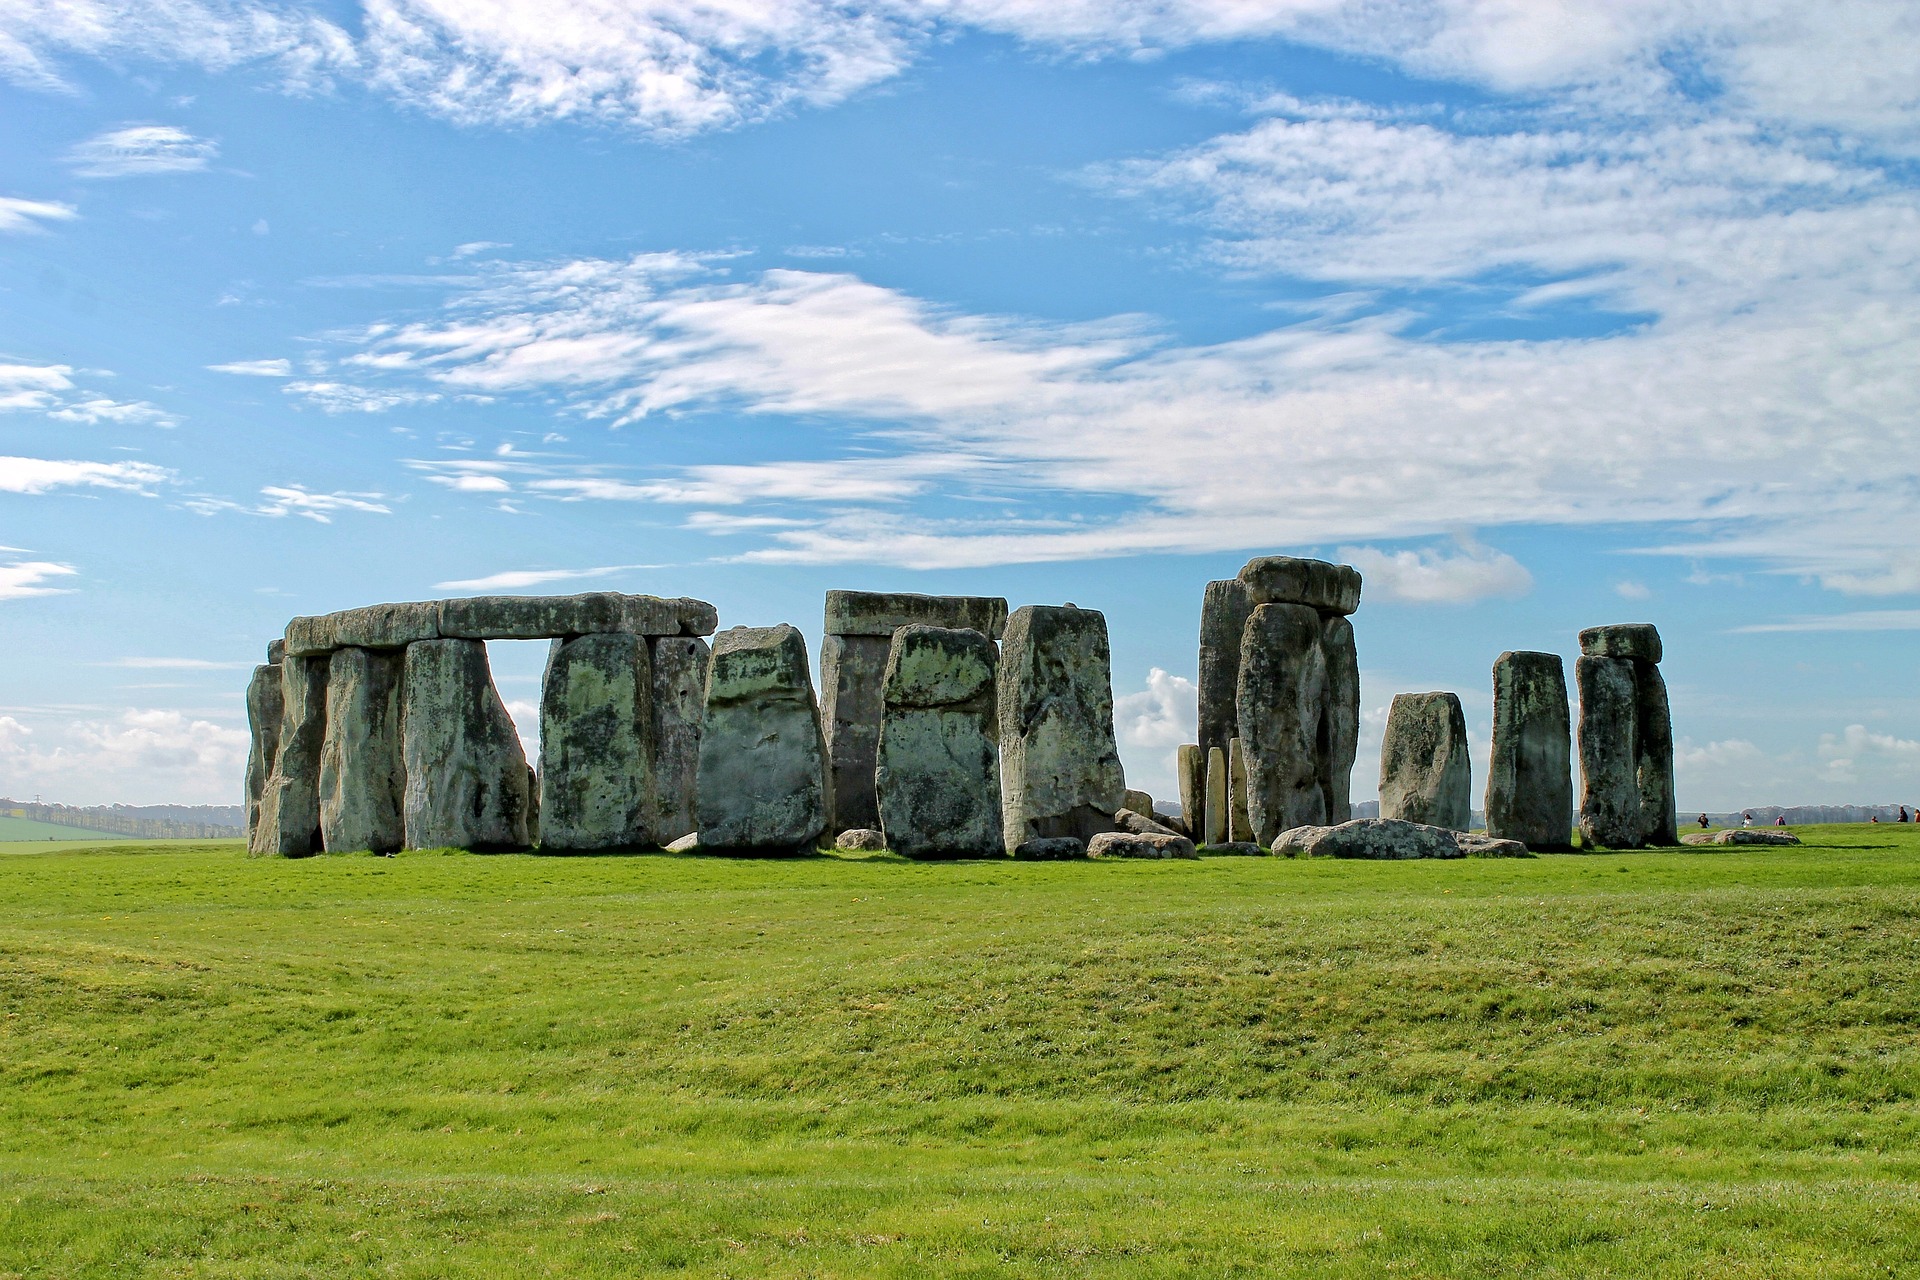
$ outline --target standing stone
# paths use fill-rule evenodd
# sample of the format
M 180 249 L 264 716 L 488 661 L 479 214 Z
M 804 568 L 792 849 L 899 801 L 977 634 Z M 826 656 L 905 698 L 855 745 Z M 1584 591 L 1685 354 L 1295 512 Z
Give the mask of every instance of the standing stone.
M 1352 772 L 1357 754 L 1360 714 L 1360 681 L 1353 627 L 1344 614 L 1322 614 L 1322 648 L 1327 670 L 1327 694 L 1321 738 L 1323 753 L 1320 776 L 1329 824 L 1336 825 L 1351 819 Z
M 1184 744 L 1179 747 L 1176 756 L 1176 768 L 1179 798 L 1184 822 L 1189 833 L 1197 841 L 1203 840 L 1205 835 L 1206 791 L 1206 752 L 1196 744 Z
M 1673 760 L 1673 740 L 1670 706 L 1665 682 L 1656 664 L 1635 661 L 1636 695 L 1636 741 L 1635 772 L 1644 842 L 1653 845 L 1673 845 L 1677 843 L 1677 820 Z
M 255 832 L 250 842 L 250 853 L 308 857 L 324 848 L 320 827 L 319 788 L 320 760 L 326 724 L 326 694 L 329 660 L 323 655 L 286 657 L 280 665 L 283 720 L 273 770 L 263 791 Z
M 1585 847 L 1636 848 L 1644 844 L 1641 820 L 1641 799 L 1637 779 L 1636 688 L 1632 660 L 1622 658 L 1583 656 L 1576 661 L 1576 681 L 1580 696 L 1581 830 Z
M 1204 843 L 1208 845 L 1227 843 L 1230 835 L 1229 817 L 1232 791 L 1226 749 L 1214 747 L 1207 751 L 1206 793 Z
M 541 785 L 539 776 L 534 766 L 530 763 L 527 770 L 528 780 L 527 843 L 531 846 L 537 846 L 541 843 L 540 806 Z
M 403 807 L 407 848 L 522 849 L 528 844 L 529 791 L 527 761 L 515 727 L 491 679 L 484 642 L 470 639 L 418 641 L 405 649 L 403 747 L 406 783 Z
M 699 839 L 702 849 L 777 852 L 811 852 L 827 824 L 827 759 L 803 636 L 788 624 L 765 628 L 736 627 L 718 634 L 712 647 L 699 750 L 697 810 Z
M 1201 614 L 1198 665 L 1198 743 L 1203 753 L 1217 747 L 1225 751 L 1230 740 L 1239 734 L 1236 704 L 1242 639 L 1245 626 L 1254 606 L 1244 584 L 1236 579 L 1209 582 L 1205 588 Z
M 1573 801 L 1569 707 L 1562 659 L 1555 654 L 1521 651 L 1500 654 L 1493 668 L 1493 724 L 1485 803 L 1488 836 L 1524 841 L 1531 849 L 1565 849 L 1571 840 Z
M 995 684 L 996 652 L 992 641 L 978 631 L 913 625 L 894 632 L 884 685 L 884 716 L 878 742 L 875 787 L 886 848 L 911 858 L 999 857 L 1007 853 L 1003 836 L 998 762 Z
M 651 645 L 653 680 L 654 812 L 651 824 L 652 838 L 663 845 L 697 830 L 698 762 L 703 709 L 709 661 L 708 642 L 695 636 L 657 638 Z
M 648 845 L 653 842 L 654 680 L 647 639 L 636 634 L 612 632 L 553 641 L 542 686 L 539 802 L 543 847 L 555 850 L 587 850 Z
M 1227 829 L 1230 842 L 1247 842 L 1253 840 L 1249 795 L 1249 774 L 1244 744 L 1242 738 L 1236 737 L 1229 741 L 1227 754 L 1229 791 L 1227 814 Z
M 1396 695 L 1391 705 L 1381 753 L 1380 818 L 1421 824 L 1456 831 L 1466 831 L 1470 823 L 1470 768 L 1466 721 L 1458 696 L 1449 692 Z
M 1070 606 L 1026 606 L 1012 613 L 1006 626 L 998 694 L 998 711 L 1005 838 L 1010 849 L 1038 836 L 1075 836 L 1084 840 L 1111 829 L 1126 787 L 1115 743 L 1110 651 L 1104 614 Z
M 246 692 L 246 701 L 250 733 L 250 747 L 246 773 L 246 825 L 250 844 L 257 829 L 261 801 L 276 760 L 283 719 L 282 686 L 282 670 L 279 661 L 255 667 Z
M 1303 604 L 1261 604 L 1252 612 L 1243 638 L 1237 706 L 1248 779 L 1249 839 L 1268 846 L 1279 832 L 1304 825 L 1324 825 L 1327 812 L 1321 765 L 1320 733 L 1326 713 L 1328 672 L 1321 644 L 1322 621 L 1318 611 Z
M 334 650 L 328 660 L 327 719 L 319 776 L 320 816 L 325 848 L 331 852 L 354 851 L 392 852 L 403 847 L 405 834 L 403 814 L 405 779 L 401 736 L 404 657 L 401 651 L 351 647 Z

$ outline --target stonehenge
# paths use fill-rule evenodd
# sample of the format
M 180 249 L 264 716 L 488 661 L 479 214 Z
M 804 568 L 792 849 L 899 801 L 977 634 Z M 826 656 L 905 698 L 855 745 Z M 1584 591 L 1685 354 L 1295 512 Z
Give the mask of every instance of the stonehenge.
M 998 691 L 998 718 L 1004 837 L 1009 850 L 1038 837 L 1072 836 L 1085 841 L 1110 830 L 1126 789 L 1115 740 L 1109 642 L 1104 614 L 1071 606 L 1026 606 L 1010 614 L 1004 631 Z
M 1391 705 L 1381 752 L 1380 817 L 1465 832 L 1471 819 L 1469 749 L 1464 711 L 1457 695 L 1447 692 L 1395 695 Z
M 884 714 L 878 742 L 874 782 L 885 845 L 894 852 L 913 858 L 998 856 L 1004 852 L 997 744 L 996 653 L 993 641 L 979 631 L 915 625 L 899 628 L 892 637 L 883 690 Z
M 586 850 L 650 844 L 655 839 L 654 784 L 655 685 L 650 652 L 643 636 L 611 631 L 552 641 L 544 676 L 540 712 L 541 763 L 538 796 L 542 844 L 555 849 Z
M 334 650 L 328 660 L 326 718 L 319 773 L 319 809 L 323 848 L 392 852 L 404 846 L 405 835 L 403 808 L 406 776 L 402 745 L 404 651 L 347 647 Z
M 1579 749 L 1582 789 L 1580 831 L 1587 847 L 1634 848 L 1677 843 L 1677 826 L 1673 772 L 1673 735 L 1666 687 L 1658 667 L 1664 652 L 1656 628 L 1649 624 L 1624 624 L 1584 629 L 1580 634 L 1581 656 L 1575 664 L 1580 703 Z
M 402 732 L 405 844 L 410 848 L 513 849 L 529 844 L 529 767 L 516 729 L 494 687 L 482 640 L 454 638 L 417 641 L 405 646 Z
M 701 849 L 744 853 L 780 854 L 812 851 L 828 824 L 828 761 L 804 638 L 793 626 L 782 624 L 766 628 L 738 627 L 719 633 L 713 641 L 698 761 L 698 836 Z
M 1557 654 L 1524 651 L 1502 652 L 1493 667 L 1493 726 L 1485 796 L 1486 829 L 1489 836 L 1520 840 L 1534 850 L 1568 848 L 1573 824 L 1570 716 L 1563 662 Z

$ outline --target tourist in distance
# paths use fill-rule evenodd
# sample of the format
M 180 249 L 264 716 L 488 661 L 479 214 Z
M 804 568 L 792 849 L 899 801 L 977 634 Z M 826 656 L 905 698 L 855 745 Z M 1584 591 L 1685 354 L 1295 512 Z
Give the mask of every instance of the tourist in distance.
M 1775 825 L 1779 827 L 1785 827 L 1787 824 L 1783 813 L 1776 817 Z
M 1750 811 L 1744 813 L 1742 824 L 1743 828 L 1750 828 L 1753 824 L 1753 817 Z
M 1708 816 L 1703 811 L 1698 818 L 1698 825 L 1703 829 L 1707 828 L 1709 824 Z

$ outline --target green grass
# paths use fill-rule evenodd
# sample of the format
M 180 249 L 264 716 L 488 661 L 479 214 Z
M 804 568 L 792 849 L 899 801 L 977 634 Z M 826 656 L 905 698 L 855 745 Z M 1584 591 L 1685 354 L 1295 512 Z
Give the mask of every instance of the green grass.
M 0 813 L 0 842 L 8 843 L 30 841 L 43 843 L 50 839 L 62 843 L 83 842 L 96 845 L 104 838 L 123 842 L 132 838 L 111 833 L 49 823 Z
M 1920 1272 L 1920 832 L 1883 826 L 1801 830 L 1808 846 L 1393 864 L 1273 860 L 918 865 L 888 857 L 750 861 L 652 856 L 558 858 L 425 854 L 249 861 L 236 844 L 170 843 L 0 858 L 0 1276 L 1460 1276 L 1887 1276 Z

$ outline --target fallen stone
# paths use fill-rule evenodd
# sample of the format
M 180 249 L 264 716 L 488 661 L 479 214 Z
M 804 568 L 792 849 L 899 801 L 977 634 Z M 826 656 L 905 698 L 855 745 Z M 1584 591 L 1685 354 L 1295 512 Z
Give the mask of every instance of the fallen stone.
M 1534 850 L 1570 848 L 1573 817 L 1570 720 L 1563 662 L 1557 654 L 1511 650 L 1500 655 L 1493 666 L 1493 723 L 1485 802 L 1487 831 L 1493 837 L 1520 840 Z
M 887 640 L 901 627 L 914 625 L 976 630 L 991 640 L 1001 639 L 1008 616 L 1008 604 L 1004 598 L 931 595 L 830 590 L 826 596 L 824 633 L 830 635 L 879 637 Z
M 1171 833 L 1159 834 L 1139 834 L 1131 832 L 1104 832 L 1094 836 L 1087 844 L 1087 857 L 1092 858 L 1138 858 L 1153 859 L 1196 858 L 1197 854 L 1191 841 Z
M 1380 788 L 1380 818 L 1466 831 L 1470 822 L 1471 810 L 1469 751 L 1464 713 L 1457 695 L 1449 692 L 1396 695 L 1392 702 L 1382 744 Z
M 1254 604 L 1244 583 L 1237 579 L 1210 581 L 1204 591 L 1201 614 L 1198 661 L 1198 745 L 1203 753 L 1216 748 L 1224 752 L 1232 738 L 1239 736 L 1236 702 L 1242 637 Z
M 1329 823 L 1338 824 L 1351 819 L 1352 774 L 1357 755 L 1360 719 L 1360 680 L 1353 626 L 1344 615 L 1323 615 L 1321 645 L 1327 672 L 1326 700 L 1321 737 L 1324 752 L 1320 761 L 1320 779 Z
M 330 852 L 357 851 L 392 853 L 404 847 L 405 830 L 403 812 L 405 776 L 402 746 L 402 701 L 404 658 L 400 651 L 348 647 L 334 650 L 328 660 L 326 725 L 320 761 L 319 801 L 324 847 Z
M 1632 659 L 1657 665 L 1662 659 L 1663 651 L 1662 642 L 1656 627 L 1651 624 L 1615 624 L 1584 629 L 1578 635 L 1583 656 Z
M 835 848 L 843 851 L 884 852 L 887 848 L 887 841 L 883 832 L 869 828 L 853 828 L 841 832 L 836 839 Z
M 1678 837 L 1679 844 L 1696 846 L 1765 845 L 1781 846 L 1802 844 L 1797 836 L 1788 831 L 1777 829 L 1759 829 L 1733 828 L 1716 831 L 1700 831 L 1683 834 Z
M 249 846 L 252 854 L 303 857 L 320 852 L 325 846 L 320 828 L 319 771 L 326 724 L 326 696 L 329 661 L 325 655 L 289 656 L 280 664 L 282 715 L 281 731 L 272 771 L 264 787 L 255 830 Z
M 1105 617 L 1100 612 L 1072 607 L 1026 606 L 1011 614 L 1005 631 L 998 691 L 998 720 L 1005 840 L 1010 848 L 1040 836 L 1075 836 L 1085 839 L 1109 829 L 1126 787 L 1115 743 L 1110 654 Z
M 1584 847 L 1639 848 L 1646 843 L 1637 773 L 1638 747 L 1636 739 L 1637 693 L 1633 661 L 1621 658 L 1583 656 L 1576 661 L 1576 679 L 1580 700 L 1579 750 L 1582 787 L 1580 826 Z
M 895 631 L 884 682 L 884 707 L 875 772 L 876 797 L 888 849 L 910 858 L 1005 857 L 996 735 L 995 647 L 981 631 L 913 625 Z
M 665 845 L 665 851 L 674 853 L 683 853 L 695 851 L 699 846 L 699 836 L 697 832 L 691 832 L 674 840 Z
M 553 641 L 542 684 L 539 777 L 543 846 L 559 852 L 653 845 L 654 677 L 647 638 L 629 633 L 600 633 Z
M 1121 809 L 1151 818 L 1153 814 L 1153 798 L 1150 793 L 1130 788 L 1124 791 Z
M 1383 860 L 1477 857 L 1525 857 L 1531 854 L 1521 842 L 1495 839 L 1429 825 L 1386 819 L 1359 819 L 1332 826 L 1303 826 L 1279 834 L 1272 847 L 1275 855 Z
M 1241 841 L 1229 841 L 1201 846 L 1199 853 L 1203 856 L 1269 856 L 1271 851 L 1253 842 Z
M 1352 567 L 1318 560 L 1283 556 L 1253 558 L 1238 574 L 1254 605 L 1283 604 L 1302 605 L 1318 611 L 1349 616 L 1357 609 L 1361 592 L 1361 574 Z
M 403 808 L 408 848 L 514 849 L 527 847 L 529 805 L 527 762 L 516 729 L 490 677 L 485 644 L 473 639 L 444 639 L 414 643 L 405 650 L 404 701 L 402 736 L 406 784 Z
M 699 744 L 709 660 L 709 645 L 698 636 L 658 637 L 650 641 L 653 679 L 653 814 L 650 825 L 652 838 L 659 843 L 674 840 L 696 829 Z
M 564 596 L 484 596 L 438 601 L 438 629 L 442 637 L 476 639 L 545 639 L 620 632 L 649 636 L 696 634 L 712 620 L 713 607 L 705 602 L 609 592 L 595 592 Z
M 1170 835 L 1185 838 L 1184 834 L 1150 817 L 1144 816 L 1132 810 L 1120 809 L 1113 816 L 1113 824 L 1120 832 L 1144 835 Z
M 735 627 L 717 635 L 712 646 L 698 769 L 698 825 L 703 849 L 777 853 L 813 851 L 827 823 L 827 760 L 803 636 L 788 624 L 764 628 Z
M 1176 754 L 1176 769 L 1183 824 L 1189 835 L 1196 839 L 1203 837 L 1205 830 L 1206 796 L 1206 753 L 1198 744 L 1184 744 L 1179 747 Z
M 1183 815 L 1175 814 L 1157 808 L 1152 815 L 1152 821 L 1177 834 L 1193 838 L 1193 834 L 1187 824 Z
M 1203 831 L 1206 844 L 1217 844 L 1229 841 L 1230 831 L 1231 785 L 1226 747 L 1212 747 L 1207 752 L 1207 796 Z
M 1320 732 L 1327 705 L 1327 666 L 1321 645 L 1322 621 L 1317 611 L 1302 604 L 1262 604 L 1253 611 L 1244 634 L 1237 705 L 1247 780 L 1248 829 L 1232 832 L 1231 837 L 1268 845 L 1281 830 L 1325 822 L 1327 798 L 1322 786 Z
M 1014 847 L 1013 856 L 1016 860 L 1065 860 L 1078 859 L 1087 856 L 1087 844 L 1075 836 L 1033 838 Z
M 246 825 L 250 844 L 257 829 L 261 800 L 275 763 L 282 727 L 282 670 L 280 664 L 276 662 L 255 667 L 247 688 L 245 699 L 249 722 L 250 747 L 246 770 Z

